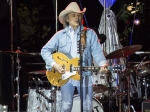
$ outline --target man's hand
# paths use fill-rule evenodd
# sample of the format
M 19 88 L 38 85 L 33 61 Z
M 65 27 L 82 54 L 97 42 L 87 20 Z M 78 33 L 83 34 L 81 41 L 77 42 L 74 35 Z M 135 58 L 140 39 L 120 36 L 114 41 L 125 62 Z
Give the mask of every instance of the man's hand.
M 105 74 L 109 72 L 109 70 L 107 68 L 108 64 L 105 64 L 103 67 L 102 65 L 99 71 L 99 73 L 104 73 Z
M 64 68 L 60 65 L 56 63 L 53 65 L 53 66 L 55 70 L 57 70 L 59 73 L 64 74 L 65 73 L 65 69 L 62 69 Z

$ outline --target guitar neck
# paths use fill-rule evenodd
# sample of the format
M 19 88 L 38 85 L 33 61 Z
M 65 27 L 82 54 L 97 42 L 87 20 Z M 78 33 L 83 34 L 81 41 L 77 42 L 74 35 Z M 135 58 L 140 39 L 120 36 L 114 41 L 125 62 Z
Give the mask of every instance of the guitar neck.
M 81 68 L 83 70 L 85 70 L 96 71 L 100 70 L 100 67 L 89 66 L 85 66 Z M 74 72 L 75 71 L 79 71 L 79 69 L 80 71 L 80 67 L 73 67 Z

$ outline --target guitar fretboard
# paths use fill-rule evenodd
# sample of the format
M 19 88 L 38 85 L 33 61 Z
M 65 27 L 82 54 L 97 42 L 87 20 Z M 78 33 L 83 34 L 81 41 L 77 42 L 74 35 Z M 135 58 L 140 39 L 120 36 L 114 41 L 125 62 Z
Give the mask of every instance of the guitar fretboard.
M 100 69 L 100 67 L 93 67 L 89 66 L 85 66 L 81 68 L 83 70 L 87 70 L 96 71 Z M 75 71 L 79 71 L 79 69 L 80 71 L 80 67 L 73 67 L 74 72 Z

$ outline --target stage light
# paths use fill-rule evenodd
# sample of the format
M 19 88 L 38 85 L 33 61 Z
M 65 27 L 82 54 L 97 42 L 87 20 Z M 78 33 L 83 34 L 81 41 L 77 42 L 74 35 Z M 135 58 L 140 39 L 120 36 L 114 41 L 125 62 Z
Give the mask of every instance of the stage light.
M 142 2 L 137 2 L 137 6 L 138 5 Z
M 139 25 L 140 24 L 140 20 L 139 19 L 135 19 L 134 22 L 135 25 Z
M 0 112 L 8 112 L 8 106 L 6 105 L 1 105 L 0 103 Z
M 130 5 L 130 6 L 127 7 L 127 10 L 129 11 L 133 10 L 131 9 L 136 7 L 134 7 Z
M 132 11 L 133 10 L 131 9 L 136 7 L 133 7 L 133 3 L 132 3 L 128 5 L 127 8 L 128 11 Z
M 138 9 L 136 10 L 131 11 L 131 14 L 133 14 L 139 11 Z

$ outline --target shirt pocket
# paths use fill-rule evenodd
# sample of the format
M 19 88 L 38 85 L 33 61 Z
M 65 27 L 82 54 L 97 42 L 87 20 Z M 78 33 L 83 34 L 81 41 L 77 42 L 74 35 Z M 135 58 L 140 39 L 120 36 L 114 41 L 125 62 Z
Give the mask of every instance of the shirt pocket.
M 60 40 L 59 42 L 59 46 L 58 51 L 63 53 L 67 53 L 69 50 L 69 43 L 65 40 Z

